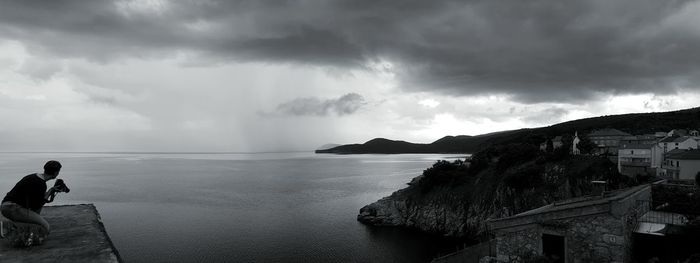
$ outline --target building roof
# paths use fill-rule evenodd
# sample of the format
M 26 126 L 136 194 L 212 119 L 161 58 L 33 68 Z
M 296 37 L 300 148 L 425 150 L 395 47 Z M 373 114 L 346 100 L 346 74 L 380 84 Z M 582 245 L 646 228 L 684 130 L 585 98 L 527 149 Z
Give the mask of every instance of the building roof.
M 589 196 L 570 199 L 559 201 L 534 209 L 509 217 L 496 219 L 489 222 L 491 229 L 497 230 L 551 220 L 603 213 L 615 213 L 626 212 L 631 204 L 636 203 L 636 200 L 644 200 L 648 199 L 651 189 L 650 185 L 641 185 L 615 191 L 609 192 L 602 196 Z
M 661 143 L 672 142 L 677 138 L 679 137 L 671 136 L 673 137 L 666 137 L 660 140 L 659 142 Z
M 610 128 L 604 128 L 606 129 L 602 129 L 591 132 L 588 136 L 590 137 L 593 136 L 631 136 L 631 134 L 623 132 L 619 130 Z
M 668 159 L 685 160 L 700 160 L 700 149 L 688 150 L 683 150 L 679 149 L 677 149 L 682 151 L 677 152 L 669 152 Z
M 677 135 L 684 136 L 688 134 L 688 131 L 684 129 L 674 129 L 669 132 L 670 133 L 674 133 L 672 134 Z
M 657 139 L 655 135 L 651 134 L 646 134 L 642 135 L 635 135 L 625 136 L 621 139 L 624 140 L 628 140 L 632 141 L 637 140 L 655 140 Z
M 654 140 L 658 138 L 653 134 L 645 134 L 643 135 L 636 135 L 637 139 L 640 140 Z
M 660 142 L 667 143 L 672 143 L 679 142 L 677 143 L 683 142 L 690 139 L 694 139 L 692 137 L 686 136 L 670 136 L 672 137 L 667 137 L 661 140 Z
M 634 143 L 632 144 L 624 144 L 620 146 L 620 149 L 650 149 L 654 147 L 654 145 L 652 144 L 644 144 Z

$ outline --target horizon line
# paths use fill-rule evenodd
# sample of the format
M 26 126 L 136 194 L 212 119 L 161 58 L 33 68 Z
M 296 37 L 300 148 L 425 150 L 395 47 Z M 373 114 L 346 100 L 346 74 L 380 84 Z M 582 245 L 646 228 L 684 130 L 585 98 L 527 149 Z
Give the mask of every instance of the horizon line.
M 75 153 L 98 154 L 252 154 L 275 153 L 291 153 L 314 152 L 314 150 L 299 150 L 295 151 L 270 151 L 248 152 L 221 151 L 0 151 L 0 154 L 11 153 Z

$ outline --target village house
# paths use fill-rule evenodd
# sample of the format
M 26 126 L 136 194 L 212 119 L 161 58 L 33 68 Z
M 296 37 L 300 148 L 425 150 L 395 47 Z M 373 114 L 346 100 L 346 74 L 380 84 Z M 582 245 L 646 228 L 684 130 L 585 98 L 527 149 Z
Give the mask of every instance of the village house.
M 599 154 L 617 154 L 620 140 L 624 138 L 632 135 L 621 131 L 616 129 L 606 128 L 607 129 L 602 129 L 591 132 L 588 137 L 592 142 L 598 146 L 598 149 L 595 151 Z
M 649 200 L 651 196 L 651 188 L 647 185 L 637 187 L 604 195 L 592 196 L 560 201 L 510 217 L 493 220 L 489 222 L 489 228 L 496 240 L 495 251 L 495 256 L 498 261 L 507 262 L 520 258 L 538 255 L 559 259 L 558 262 L 623 262 L 626 257 L 625 253 L 627 242 L 626 231 L 630 231 L 630 226 L 626 225 L 625 214 L 641 200 Z
M 663 132 L 664 136 L 659 137 L 655 134 L 634 135 L 628 136 L 621 138 L 619 143 L 620 145 L 631 144 L 655 144 L 661 139 L 666 136 Z
M 667 165 L 666 158 L 671 151 L 678 150 L 698 149 L 698 140 L 692 137 L 688 136 L 684 136 L 680 137 L 668 137 L 664 138 L 659 141 L 656 146 L 652 147 L 652 162 L 651 167 L 656 169 L 657 175 L 663 177 L 668 175 L 662 167 L 662 166 Z
M 630 176 L 641 175 L 657 175 L 663 160 L 663 151 L 658 142 L 667 134 L 661 131 L 660 133 L 652 134 L 626 136 L 620 140 L 618 154 L 618 171 L 622 174 Z
M 540 145 L 539 149 L 542 151 L 548 151 L 548 144 L 552 143 L 551 144 L 551 150 L 554 150 L 560 148 L 564 146 L 564 137 L 562 136 L 557 136 L 550 140 L 551 139 L 549 139 L 542 143 Z M 580 139 L 578 136 L 578 132 L 575 132 L 575 133 L 572 139 L 571 144 L 570 153 L 574 155 L 577 155 L 581 153 L 579 148 L 578 147 L 579 141 L 580 143 Z
M 606 193 L 560 201 L 510 217 L 492 220 L 488 223 L 492 238 L 488 243 L 489 256 L 483 257 L 480 262 L 521 262 L 528 258 L 546 257 L 551 262 L 571 263 L 588 262 L 649 262 L 654 259 L 658 262 L 681 262 L 699 252 L 700 232 L 696 219 L 700 213 L 700 205 L 687 206 L 688 202 L 699 191 L 694 184 L 679 184 L 675 182 L 660 181 L 655 183 L 638 186 Z
M 689 150 L 677 149 L 669 152 L 663 165 L 662 165 L 664 176 L 674 179 L 687 180 L 694 180 L 696 176 L 700 171 L 700 150 L 698 149 Z
M 551 140 L 552 150 L 559 148 L 560 148 L 564 145 L 563 143 L 562 136 L 557 136 L 550 140 L 547 140 L 544 142 L 540 144 L 540 150 L 545 151 L 547 151 L 547 146 L 550 142 Z
M 690 136 L 681 136 L 679 137 L 667 137 L 659 141 L 659 143 L 662 148 L 664 153 L 668 152 L 675 149 L 698 149 L 698 140 Z
M 629 176 L 643 175 L 654 176 L 656 175 L 656 168 L 652 168 L 652 151 L 656 144 L 622 144 L 618 151 L 618 171 L 622 174 Z

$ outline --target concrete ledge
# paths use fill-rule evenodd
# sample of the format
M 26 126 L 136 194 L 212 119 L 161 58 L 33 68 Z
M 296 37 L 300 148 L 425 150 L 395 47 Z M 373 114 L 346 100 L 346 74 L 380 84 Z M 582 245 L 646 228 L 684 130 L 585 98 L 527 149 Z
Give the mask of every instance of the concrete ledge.
M 81 205 L 47 206 L 42 209 L 42 216 L 51 224 L 51 232 L 41 245 L 22 248 L 13 247 L 3 240 L 0 244 L 0 262 L 8 262 L 12 263 L 19 262 L 122 262 L 117 250 L 111 241 L 106 231 L 95 206 L 91 204 L 79 204 Z M 8 219 L 0 217 L 3 221 Z

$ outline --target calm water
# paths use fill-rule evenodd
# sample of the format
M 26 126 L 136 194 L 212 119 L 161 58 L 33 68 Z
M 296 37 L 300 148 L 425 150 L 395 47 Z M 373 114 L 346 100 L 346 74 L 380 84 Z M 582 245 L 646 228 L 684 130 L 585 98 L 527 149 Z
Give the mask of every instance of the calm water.
M 128 262 L 427 262 L 443 247 L 453 246 L 445 241 L 406 230 L 366 227 L 355 220 L 359 208 L 399 189 L 438 159 L 448 159 L 455 155 L 315 155 L 311 153 L 227 154 L 95 154 L 1 153 L 0 158 L 0 193 L 4 195 L 24 175 L 39 171 L 46 159 L 60 160 L 65 165 L 60 175 L 71 189 L 71 193 L 58 195 L 56 204 L 95 203 L 108 232 L 124 260 Z

